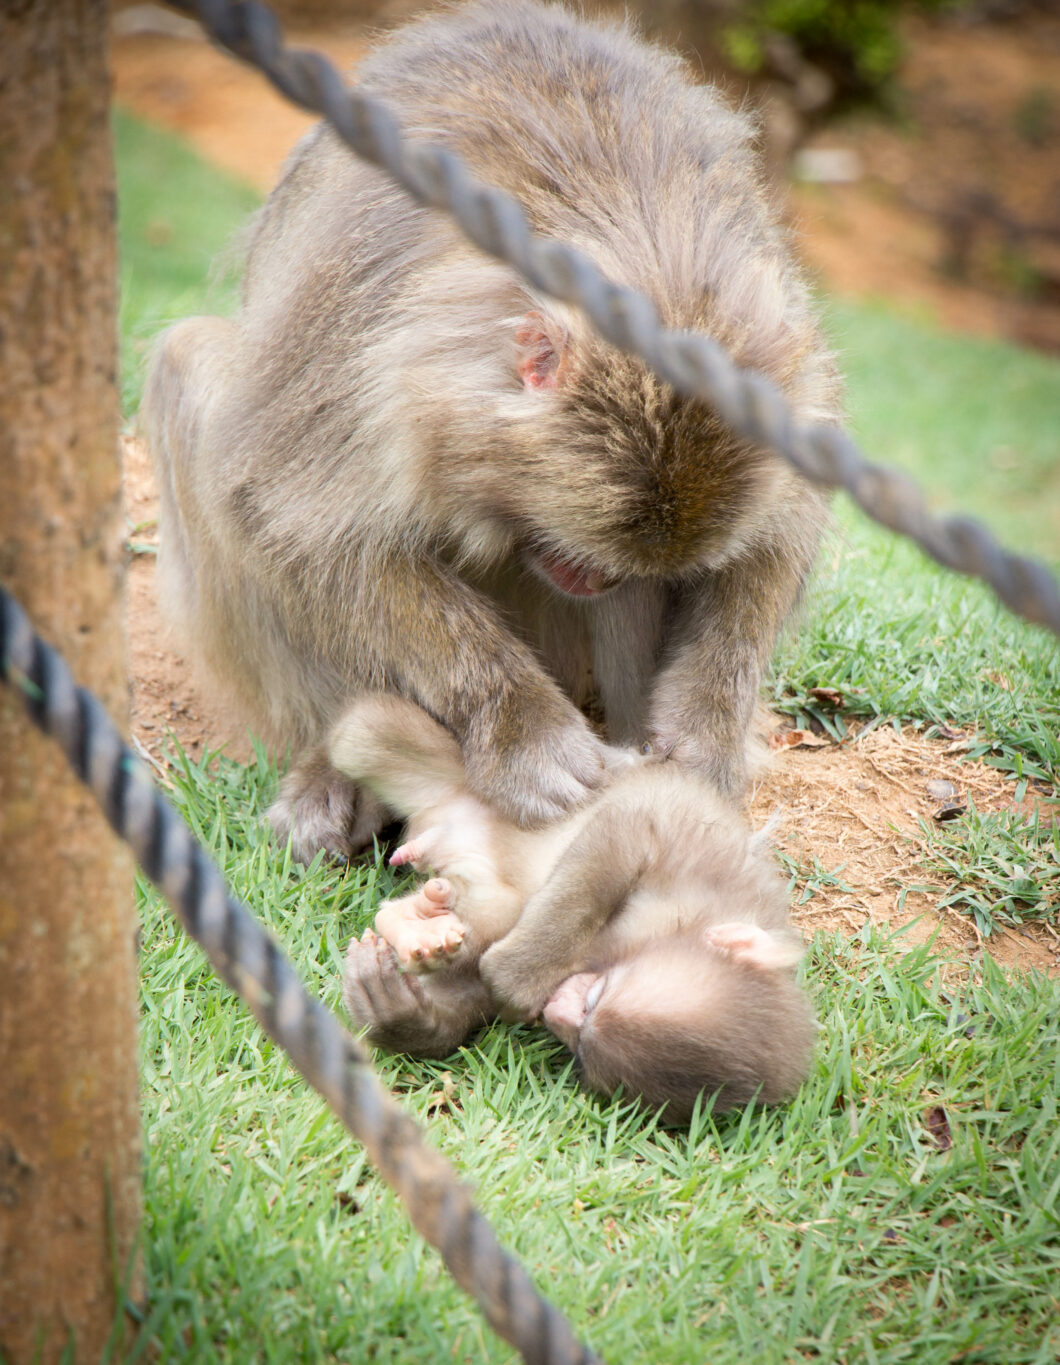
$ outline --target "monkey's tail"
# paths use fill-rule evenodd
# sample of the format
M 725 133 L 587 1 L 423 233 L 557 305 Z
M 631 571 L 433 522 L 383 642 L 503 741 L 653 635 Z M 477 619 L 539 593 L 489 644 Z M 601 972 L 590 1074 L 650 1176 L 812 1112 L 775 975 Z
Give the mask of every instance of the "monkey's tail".
M 328 742 L 329 758 L 336 769 L 373 790 L 391 810 L 406 818 L 467 792 L 461 750 L 454 737 L 416 704 L 391 694 L 373 693 L 358 697 L 335 725 Z

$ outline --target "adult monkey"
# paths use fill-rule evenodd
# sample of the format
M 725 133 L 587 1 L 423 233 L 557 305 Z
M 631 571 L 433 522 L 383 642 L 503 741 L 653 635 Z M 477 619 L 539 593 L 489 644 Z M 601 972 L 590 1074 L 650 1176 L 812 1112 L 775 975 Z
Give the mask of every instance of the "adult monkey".
M 734 436 L 705 404 L 681 399 L 642 365 L 599 340 L 579 314 L 536 293 L 509 268 L 480 254 L 440 212 L 417 206 L 380 171 L 357 161 L 323 124 L 300 142 L 252 231 L 241 310 L 233 321 L 193 317 L 166 332 L 151 364 L 142 413 L 161 484 L 162 582 L 184 638 L 197 643 L 213 672 L 235 690 L 256 728 L 299 755 L 270 814 L 304 860 L 321 847 L 345 857 L 382 824 L 381 808 L 330 767 L 319 744 L 353 692 L 382 687 L 415 700 L 459 738 L 471 787 L 498 810 L 528 825 L 575 807 L 602 779 L 609 752 L 578 709 L 596 698 L 614 741 L 651 744 L 706 772 L 724 793 L 737 797 L 745 780 L 745 744 L 763 667 L 811 564 L 825 515 L 820 498 L 777 457 Z M 598 26 L 528 0 L 488 0 L 420 21 L 396 33 L 358 69 L 361 87 L 390 104 L 409 136 L 450 146 L 480 178 L 516 195 L 536 231 L 578 245 L 614 280 L 649 294 L 666 326 L 704 331 L 781 386 L 801 420 L 833 417 L 838 385 L 806 291 L 762 188 L 747 123 L 668 55 L 618 27 Z

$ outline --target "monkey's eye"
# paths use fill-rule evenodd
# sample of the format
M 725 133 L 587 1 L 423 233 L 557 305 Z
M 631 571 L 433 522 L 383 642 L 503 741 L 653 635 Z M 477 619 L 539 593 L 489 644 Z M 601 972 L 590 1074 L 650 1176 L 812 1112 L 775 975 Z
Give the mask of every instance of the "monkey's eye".
M 651 741 L 645 741 L 640 747 L 640 753 L 645 756 L 650 756 L 653 752 L 653 746 Z
M 584 1017 L 587 1017 L 595 1007 L 602 993 L 606 980 L 606 976 L 599 976 L 590 988 L 585 998 L 584 1007 Z

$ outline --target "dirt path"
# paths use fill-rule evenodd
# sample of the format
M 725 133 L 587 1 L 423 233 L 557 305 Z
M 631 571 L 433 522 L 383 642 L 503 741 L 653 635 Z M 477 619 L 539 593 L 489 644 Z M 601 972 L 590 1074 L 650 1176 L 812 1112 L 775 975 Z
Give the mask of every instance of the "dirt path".
M 774 842 L 803 869 L 819 869 L 801 880 L 799 895 L 810 894 L 795 915 L 807 932 L 822 928 L 852 933 L 869 920 L 904 927 L 903 942 L 917 945 L 937 933 L 939 947 L 961 967 L 986 949 L 968 918 L 936 911 L 937 895 L 902 888 L 931 881 L 923 866 L 920 819 L 929 819 L 936 804 L 926 789 L 931 780 L 947 780 L 984 810 L 1004 809 L 1012 792 L 993 769 L 960 760 L 959 746 L 882 728 L 852 744 L 777 749 L 753 796 L 752 817 L 760 823 L 775 815 L 780 820 Z M 141 115 L 185 134 L 209 160 L 267 190 L 288 149 L 312 121 L 272 93 L 258 77 L 199 40 L 154 35 L 118 38 L 114 44 L 115 97 Z M 186 661 L 161 627 L 154 596 L 154 556 L 144 551 L 133 556 L 129 589 L 129 639 L 134 692 L 133 735 L 146 752 L 162 761 L 167 730 L 197 756 L 205 745 L 244 758 L 249 750 L 241 723 L 196 685 Z M 1049 927 L 1037 926 L 998 934 L 986 946 L 1001 963 L 1060 973 L 1060 938 Z M 125 442 L 127 516 L 138 546 L 153 543 L 157 502 L 146 452 L 134 439 Z M 362 47 L 360 33 L 330 31 L 325 35 L 298 35 L 308 45 L 318 44 L 344 65 L 353 65 Z M 825 224 L 819 224 L 809 250 L 810 259 L 849 273 L 855 249 L 836 254 Z M 988 307 L 968 316 L 952 301 L 955 321 L 996 331 Z M 850 229 L 845 219 L 837 240 L 845 241 Z M 861 279 L 880 280 L 864 266 Z

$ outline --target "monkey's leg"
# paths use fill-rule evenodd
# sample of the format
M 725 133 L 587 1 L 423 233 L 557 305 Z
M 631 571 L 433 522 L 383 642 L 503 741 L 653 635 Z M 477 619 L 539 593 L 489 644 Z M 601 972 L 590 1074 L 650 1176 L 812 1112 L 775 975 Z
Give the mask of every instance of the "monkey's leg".
M 403 898 L 383 902 L 376 915 L 373 928 L 390 944 L 402 966 L 407 970 L 422 972 L 434 970 L 451 960 L 460 950 L 467 932 L 466 927 L 453 910 L 455 899 L 453 887 L 444 878 L 433 878 L 420 888 Z
M 781 627 L 794 606 L 815 553 L 825 515 L 820 498 L 811 489 L 792 488 L 783 512 L 786 531 L 776 534 L 771 543 L 689 586 L 674 616 L 674 647 L 652 690 L 648 728 L 655 747 L 707 775 L 728 798 L 739 799 L 746 783 L 747 748 L 763 670 L 773 651 Z
M 461 973 L 453 967 L 422 978 L 402 971 L 389 944 L 368 929 L 359 941 L 354 938 L 347 951 L 344 978 L 344 1001 L 354 1024 L 366 1028 L 370 1042 L 393 1052 L 406 1052 L 425 1057 L 445 1057 L 461 1044 L 474 1030 L 495 1016 L 487 989 L 475 973 Z
M 479 965 L 483 980 L 489 985 L 503 1018 L 521 1019 L 536 1018 L 558 985 L 583 965 L 586 946 L 629 897 L 641 873 L 642 853 L 631 834 L 629 814 L 604 804 L 590 818 L 575 841 L 563 853 L 545 884 L 527 903 L 515 927 L 483 954 Z

